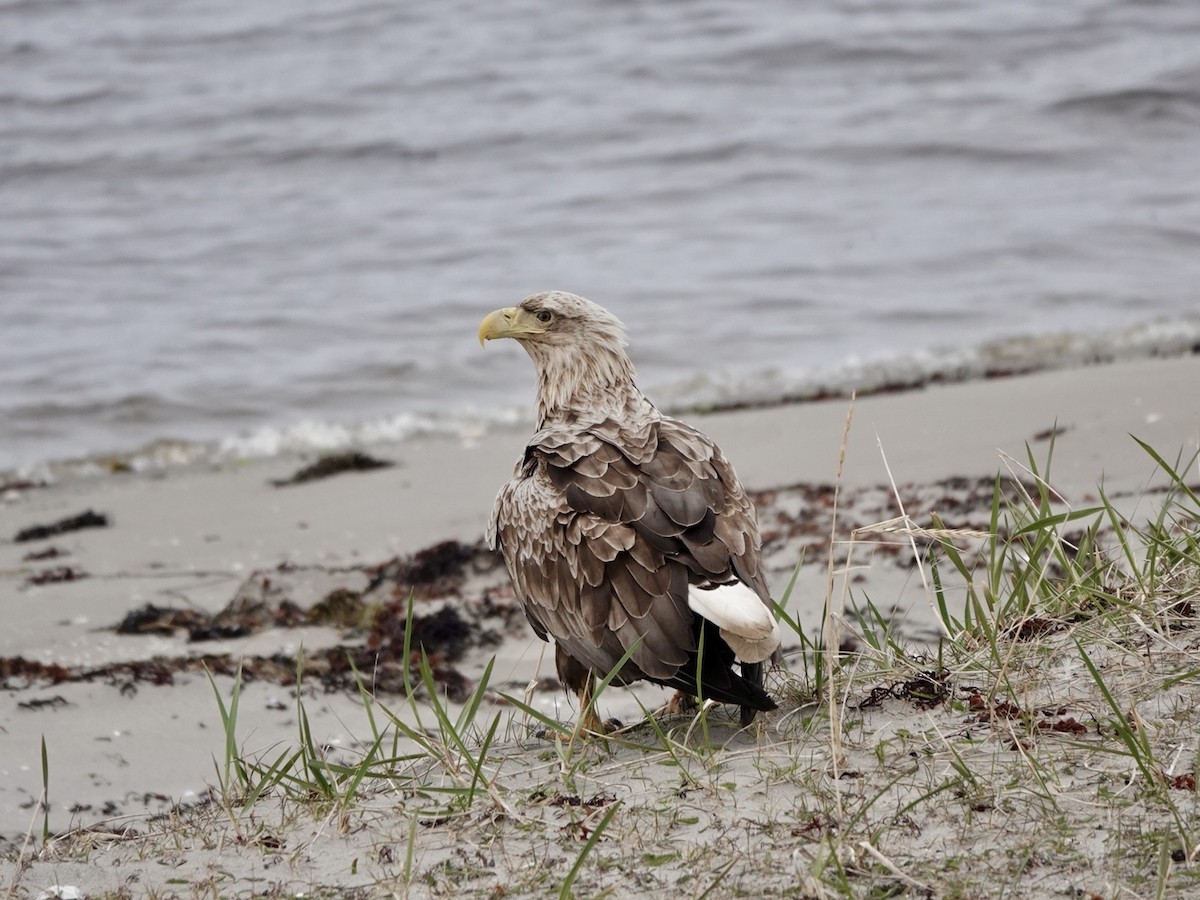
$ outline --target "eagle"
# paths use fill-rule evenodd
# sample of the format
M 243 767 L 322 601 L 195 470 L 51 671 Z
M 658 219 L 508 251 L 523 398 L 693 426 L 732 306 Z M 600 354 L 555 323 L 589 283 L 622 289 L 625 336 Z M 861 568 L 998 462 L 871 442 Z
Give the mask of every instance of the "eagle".
M 639 389 L 622 322 L 601 306 L 574 294 L 552 291 L 529 295 L 516 306 L 495 310 L 480 322 L 478 341 L 515 338 L 533 360 L 537 378 L 536 427 L 510 479 L 499 491 L 487 529 L 487 543 L 502 554 L 517 597 L 532 628 L 541 640 L 554 639 L 557 671 L 563 686 L 579 695 L 582 729 L 603 733 L 604 728 L 589 704 L 596 682 L 621 664 L 612 681 L 626 685 L 642 679 L 678 689 L 683 696 L 739 705 L 742 726 L 777 705 L 763 688 L 763 663 L 777 654 L 780 636 L 763 570 L 755 507 L 720 448 L 700 431 L 659 411 Z

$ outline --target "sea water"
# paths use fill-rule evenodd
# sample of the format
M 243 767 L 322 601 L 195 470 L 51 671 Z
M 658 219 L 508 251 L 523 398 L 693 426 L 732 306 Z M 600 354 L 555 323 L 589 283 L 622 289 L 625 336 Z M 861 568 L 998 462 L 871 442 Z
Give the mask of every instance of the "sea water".
M 761 2 L 395 3 L 370 0 L 0 1 L 0 470 L 32 468 L 47 460 L 139 450 L 145 460 L 330 447 L 528 419 L 534 387 L 527 358 L 510 342 L 477 347 L 476 324 L 486 312 L 548 287 L 575 291 L 606 305 L 626 321 L 643 386 L 667 408 L 746 402 L 1139 353 L 1188 351 L 1200 341 L 1200 8 L 1194 0 L 1039 2 Z

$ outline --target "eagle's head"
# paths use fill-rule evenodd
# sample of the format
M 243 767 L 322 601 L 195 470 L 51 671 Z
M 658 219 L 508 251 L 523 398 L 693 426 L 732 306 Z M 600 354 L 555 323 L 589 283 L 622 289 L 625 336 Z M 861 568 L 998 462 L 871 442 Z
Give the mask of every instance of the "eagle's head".
M 521 342 L 532 356 L 536 346 L 553 347 L 583 351 L 590 346 L 608 350 L 625 348 L 627 344 L 623 325 L 616 317 L 599 305 L 577 295 L 560 291 L 547 291 L 528 296 L 516 306 L 496 310 L 485 317 L 480 326 L 478 335 L 481 346 L 488 340 L 500 338 L 513 338 Z
M 539 381 L 538 400 L 539 418 L 543 423 L 558 416 L 592 419 L 626 408 L 630 400 L 644 400 L 634 384 L 635 370 L 626 352 L 627 343 L 623 325 L 612 313 L 584 298 L 567 292 L 550 291 L 529 295 L 516 306 L 499 309 L 487 315 L 481 323 L 478 333 L 480 344 L 496 338 L 512 338 L 518 341 L 534 361 Z

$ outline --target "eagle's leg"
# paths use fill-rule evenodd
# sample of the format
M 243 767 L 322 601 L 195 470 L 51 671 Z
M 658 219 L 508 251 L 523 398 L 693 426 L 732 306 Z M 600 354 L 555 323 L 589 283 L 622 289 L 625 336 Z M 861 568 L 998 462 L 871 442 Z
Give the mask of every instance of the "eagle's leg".
M 595 679 L 590 669 L 573 658 L 560 645 L 556 645 L 556 668 L 562 685 L 578 697 L 580 714 L 578 722 L 578 730 L 599 734 L 604 734 L 610 730 L 595 712 L 592 702 L 595 683 Z
M 692 693 L 678 689 L 663 708 L 662 712 L 669 715 L 684 714 L 688 713 L 696 709 L 696 697 Z
M 595 683 L 594 677 L 589 671 L 583 686 L 576 692 L 579 699 L 580 709 L 580 715 L 578 726 L 580 731 L 604 735 L 609 730 L 596 713 L 592 701 Z

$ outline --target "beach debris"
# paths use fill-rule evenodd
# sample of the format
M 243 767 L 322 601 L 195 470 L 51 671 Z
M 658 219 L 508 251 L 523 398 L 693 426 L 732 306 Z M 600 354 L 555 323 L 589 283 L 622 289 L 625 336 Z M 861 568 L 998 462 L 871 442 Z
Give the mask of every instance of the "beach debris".
M 360 472 L 395 466 L 395 462 L 378 459 L 360 451 L 322 455 L 316 462 L 298 470 L 287 479 L 273 479 L 269 482 L 276 487 L 283 487 L 321 479 L 348 472 L 356 471 Z
M 7 481 L 0 481 L 0 497 L 7 499 L 14 499 L 25 491 L 49 487 L 49 481 L 23 478 L 15 478 Z
M 17 704 L 18 708 L 30 711 L 39 711 L 47 709 L 56 709 L 65 707 L 70 705 L 68 701 L 60 695 L 56 695 L 48 698 L 36 698 L 26 701 L 22 701 Z
M 60 566 L 33 573 L 26 578 L 26 584 L 33 586 L 76 581 L 88 577 L 85 571 L 76 567 L 68 566 Z
M 299 665 L 308 684 L 319 684 L 327 691 L 358 691 L 358 677 L 369 677 L 373 690 L 386 694 L 425 689 L 418 672 L 426 660 L 436 683 L 451 699 L 466 698 L 475 685 L 456 666 L 471 650 L 495 648 L 506 633 L 520 628 L 524 618 L 506 586 L 498 557 L 482 545 L 447 540 L 406 557 L 398 557 L 381 564 L 335 568 L 282 563 L 273 569 L 254 571 L 243 581 L 228 604 L 218 613 L 146 604 L 130 612 L 112 629 L 124 635 L 171 635 L 185 631 L 190 642 L 242 637 L 272 629 L 324 626 L 344 632 L 337 646 L 305 652 L 301 661 L 292 652 L 261 656 L 220 654 L 172 659 L 168 657 L 70 672 L 71 680 L 114 679 L 124 682 L 172 683 L 176 673 L 193 670 L 199 658 L 213 674 L 233 674 L 241 663 L 244 678 L 286 685 L 294 684 Z
M 350 629 L 370 627 L 373 613 L 363 601 L 359 592 L 346 588 L 338 588 L 331 591 L 320 601 L 305 613 L 297 608 L 293 611 L 306 619 L 308 624 Z
M 1074 425 L 1063 425 L 1056 422 L 1052 426 L 1035 432 L 1031 437 L 1031 441 L 1036 442 L 1042 442 L 1055 439 L 1059 436 L 1073 430 Z
M 436 654 L 449 661 L 457 661 L 472 647 L 481 643 L 478 624 L 468 621 L 455 606 L 446 605 L 430 615 L 412 616 L 412 632 L 407 638 L 412 654 L 424 651 L 430 655 Z M 403 654 L 408 616 L 407 604 L 396 602 L 381 611 L 367 639 L 366 647 L 374 655 L 378 654 L 389 659 L 403 659 Z
M 40 561 L 44 561 L 70 555 L 70 552 L 57 546 L 52 545 L 41 550 L 29 552 L 22 557 L 22 561 L 29 562 Z
M 1017 640 L 1024 641 L 1035 640 L 1049 634 L 1056 633 L 1069 627 L 1066 621 L 1040 616 L 1030 616 L 1020 620 L 1007 630 Z
M 262 833 L 251 838 L 247 841 L 248 845 L 261 847 L 265 850 L 277 852 L 285 848 L 287 844 L 285 840 L 275 835 L 267 833 Z
M 368 569 L 370 579 L 363 594 L 370 594 L 382 585 L 388 584 L 391 598 L 404 599 L 411 593 L 416 597 L 444 596 L 459 590 L 469 571 L 486 572 L 500 569 L 502 562 L 500 555 L 486 548 L 481 542 L 470 544 L 448 539 L 403 558 L 398 557 Z
M 977 687 L 962 687 L 959 692 L 965 695 L 968 708 L 974 715 L 966 721 L 997 725 L 1007 722 L 1020 723 L 1022 728 L 1028 730 L 1031 725 L 1036 731 L 1071 735 L 1082 735 L 1088 733 L 1089 727 L 1069 714 L 1069 707 L 1063 706 L 1026 710 L 1007 700 L 993 700 L 990 704 Z M 1028 748 L 1028 741 L 1022 740 L 1011 745 L 1010 749 Z
M 12 690 L 27 686 L 35 682 L 63 683 L 74 679 L 74 671 L 65 666 L 55 663 L 43 663 L 19 657 L 0 658 L 0 689 Z
M 178 630 L 188 631 L 189 640 L 200 640 L 242 636 L 249 633 L 249 628 L 224 629 L 214 624 L 212 615 L 193 609 L 184 610 L 147 603 L 143 606 L 128 613 L 114 629 L 118 634 L 172 636 Z
M 121 681 L 125 693 L 129 681 L 165 685 L 174 684 L 176 674 L 207 670 L 213 674 L 232 676 L 239 672 L 246 681 L 264 681 L 286 686 L 294 684 L 299 667 L 308 683 L 318 683 L 327 691 L 357 691 L 359 674 L 367 675 L 375 693 L 403 693 L 412 686 L 422 687 L 418 672 L 423 659 L 427 661 L 434 680 L 453 701 L 467 698 L 474 684 L 454 664 L 475 647 L 493 647 L 502 640 L 498 630 L 485 627 L 475 613 L 461 614 L 449 604 L 427 615 L 413 615 L 407 656 L 405 650 L 404 628 L 407 621 L 407 607 L 387 611 L 369 633 L 365 644 L 360 640 L 305 654 L 301 660 L 284 653 L 267 656 L 220 653 L 193 657 L 157 656 L 148 660 L 115 663 L 99 667 L 47 671 L 32 664 L 14 665 L 30 684 L 35 681 Z M 208 639 L 209 625 L 192 623 L 192 611 L 142 608 L 126 617 L 128 634 L 168 634 L 183 626 L 198 640 Z M 6 660 L 0 659 L 0 675 L 4 674 Z M 261 628 L 274 624 L 264 619 Z M 0 686 L 10 687 L 3 679 Z
M 37 900 L 84 900 L 86 895 L 77 887 L 72 885 L 59 885 L 55 884 L 42 891 L 38 896 Z
M 942 704 L 949 698 L 950 692 L 949 684 L 950 673 L 944 669 L 922 671 L 912 678 L 886 687 L 881 686 L 873 688 L 865 699 L 854 706 L 858 709 L 867 709 L 881 706 L 885 700 L 890 698 L 908 700 L 918 709 L 931 709 Z
M 73 531 L 89 528 L 107 527 L 110 523 L 107 516 L 89 509 L 82 513 L 58 521 L 50 524 L 32 526 L 19 531 L 13 539 L 17 543 L 43 539 Z
M 1039 720 L 1035 725 L 1039 729 L 1062 733 L 1079 735 L 1086 734 L 1088 730 L 1086 725 L 1079 722 L 1073 717 L 1067 717 L 1069 718 L 1052 721 L 1048 718 Z
M 1160 773 L 1170 789 L 1187 791 L 1192 793 L 1196 793 L 1196 774 L 1193 772 L 1189 772 L 1175 775 L 1171 775 L 1166 773 Z

